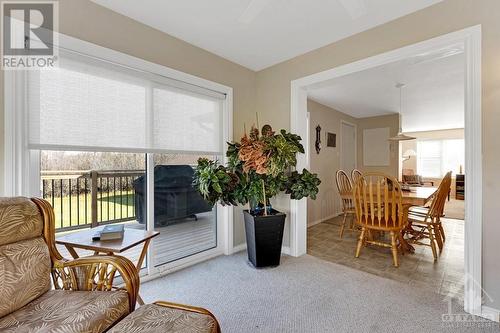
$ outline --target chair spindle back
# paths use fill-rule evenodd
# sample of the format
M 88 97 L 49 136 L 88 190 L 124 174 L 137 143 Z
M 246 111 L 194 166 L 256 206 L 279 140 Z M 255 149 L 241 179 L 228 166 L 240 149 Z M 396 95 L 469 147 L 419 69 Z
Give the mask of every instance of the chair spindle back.
M 433 200 L 429 209 L 429 217 L 433 219 L 439 219 L 443 215 L 445 203 L 449 192 L 451 187 L 451 176 L 452 172 L 450 170 L 443 178 L 440 184 Z
M 393 177 L 380 173 L 364 173 L 356 183 L 353 190 L 354 204 L 356 212 L 357 220 L 360 225 L 365 225 L 382 230 L 387 229 L 398 229 L 404 226 L 405 220 L 403 216 L 402 191 L 400 183 Z
M 350 179 L 346 172 L 343 170 L 338 170 L 336 173 L 336 183 L 338 191 L 341 197 L 344 211 L 349 208 L 353 207 L 352 198 L 352 184 Z
M 351 177 L 353 186 L 355 186 L 355 185 L 359 179 L 363 176 L 363 173 L 359 170 L 357 169 L 353 169 L 351 172 Z

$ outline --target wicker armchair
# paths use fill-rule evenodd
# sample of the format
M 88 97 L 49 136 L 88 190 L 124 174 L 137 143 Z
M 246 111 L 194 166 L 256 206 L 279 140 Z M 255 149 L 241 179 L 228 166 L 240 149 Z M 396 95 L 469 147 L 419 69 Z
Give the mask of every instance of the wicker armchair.
M 134 310 L 139 286 L 139 276 L 133 265 L 127 258 L 116 256 L 93 256 L 70 260 L 64 259 L 59 253 L 55 245 L 54 213 L 49 203 L 41 199 L 18 198 L 0 198 L 0 262 L 4 262 L 0 274 L 4 281 L 0 287 L 0 332 L 22 332 L 26 331 L 41 332 L 65 331 L 72 332 L 104 332 Z M 114 278 L 118 272 L 123 280 L 123 288 L 117 288 L 114 284 Z M 51 277 L 55 290 L 51 290 Z

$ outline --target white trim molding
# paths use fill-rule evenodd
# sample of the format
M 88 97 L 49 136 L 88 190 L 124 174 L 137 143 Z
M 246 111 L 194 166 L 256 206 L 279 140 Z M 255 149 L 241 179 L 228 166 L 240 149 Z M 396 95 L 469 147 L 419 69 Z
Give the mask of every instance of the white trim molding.
M 496 322 L 500 322 L 500 310 L 496 309 L 486 306 L 483 305 L 481 310 L 481 314 L 480 316 Z
M 471 279 L 465 279 L 464 304 L 465 311 L 477 315 L 482 315 L 481 299 L 482 295 L 482 163 L 481 85 L 481 26 L 478 25 L 411 45 L 304 77 L 291 81 L 291 131 L 301 136 L 305 140 L 306 157 L 298 159 L 297 169 L 309 167 L 308 155 L 309 145 L 309 138 L 305 129 L 307 108 L 307 90 L 326 84 L 329 81 L 343 76 L 405 59 L 410 57 L 446 47 L 458 45 L 463 46 L 466 61 L 465 74 L 465 144 L 466 154 L 465 161 L 468 181 L 466 191 L 465 256 L 465 276 Z M 306 254 L 307 210 L 307 203 L 292 201 L 290 207 L 291 228 L 290 235 L 291 255 L 298 256 Z
M 307 228 L 311 227 L 318 224 L 329 220 L 339 216 L 343 214 L 341 213 L 336 213 L 322 218 L 314 221 L 310 223 L 307 224 Z
M 464 30 L 463 42 L 466 61 L 465 84 L 465 168 L 468 177 L 465 193 L 467 199 L 465 203 L 465 243 L 464 259 L 465 275 L 472 279 L 465 279 L 464 294 L 464 310 L 472 314 L 481 315 L 483 290 L 482 285 L 482 162 L 483 158 L 482 151 L 482 127 L 481 94 L 481 27 L 477 26 L 470 29 L 467 34 Z
M 233 254 L 246 250 L 247 246 L 247 244 L 245 243 L 243 243 L 233 247 L 231 253 L 229 254 Z
M 308 126 L 307 97 L 307 91 L 297 81 L 292 81 L 291 124 L 291 131 L 301 136 L 306 154 L 299 154 L 297 158 L 297 165 L 296 169 L 300 171 L 304 168 L 309 169 L 310 163 L 310 154 L 309 152 L 310 138 Z M 306 253 L 307 247 L 307 197 L 300 200 L 290 200 L 290 209 L 289 213 L 290 221 L 290 255 L 295 256 L 299 256 Z

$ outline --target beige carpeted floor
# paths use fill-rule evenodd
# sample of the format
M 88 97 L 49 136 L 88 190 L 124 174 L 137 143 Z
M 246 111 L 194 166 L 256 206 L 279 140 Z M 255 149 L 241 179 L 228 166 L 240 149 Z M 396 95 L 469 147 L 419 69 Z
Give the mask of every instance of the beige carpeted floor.
M 333 332 L 466 332 L 474 331 L 500 332 L 498 323 L 488 322 L 450 322 L 443 320 L 443 315 L 448 313 L 448 301 L 442 296 L 377 276 L 332 263 L 307 255 L 297 258 L 285 256 L 278 268 L 256 270 L 248 264 L 245 252 L 230 256 L 222 256 L 155 280 L 142 284 L 140 292 L 145 301 L 165 300 L 205 307 L 212 311 L 219 318 L 223 333 L 237 333 L 258 332 L 273 333 L 298 332 L 302 333 Z M 463 307 L 457 301 L 451 301 L 452 314 L 463 314 Z

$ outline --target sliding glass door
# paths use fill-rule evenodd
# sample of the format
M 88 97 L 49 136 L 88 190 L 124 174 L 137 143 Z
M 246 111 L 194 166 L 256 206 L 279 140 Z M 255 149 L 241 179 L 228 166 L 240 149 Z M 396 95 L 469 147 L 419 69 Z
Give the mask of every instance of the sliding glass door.
M 137 217 L 147 210 L 145 205 L 147 192 L 145 180 L 146 176 L 146 155 L 134 153 L 91 152 L 71 151 L 53 151 L 41 150 L 40 155 L 40 195 L 50 203 L 54 209 L 56 234 L 61 235 L 91 228 L 98 228 L 108 224 L 124 224 L 126 228 L 146 230 L 147 225 Z M 130 259 L 135 263 L 139 258 L 141 247 L 136 247 L 126 251 L 122 255 Z M 57 246 L 63 257 L 70 257 L 70 254 L 64 246 Z M 77 250 L 78 256 L 93 255 L 91 251 Z M 142 267 L 147 267 L 145 262 Z M 140 200 L 137 199 L 140 192 Z
M 154 154 L 154 229 L 160 232 L 160 235 L 153 240 L 153 266 L 159 266 L 217 247 L 217 213 L 215 208 L 208 204 L 198 192 L 192 186 L 193 181 L 194 167 L 199 156 L 193 155 L 171 154 Z

